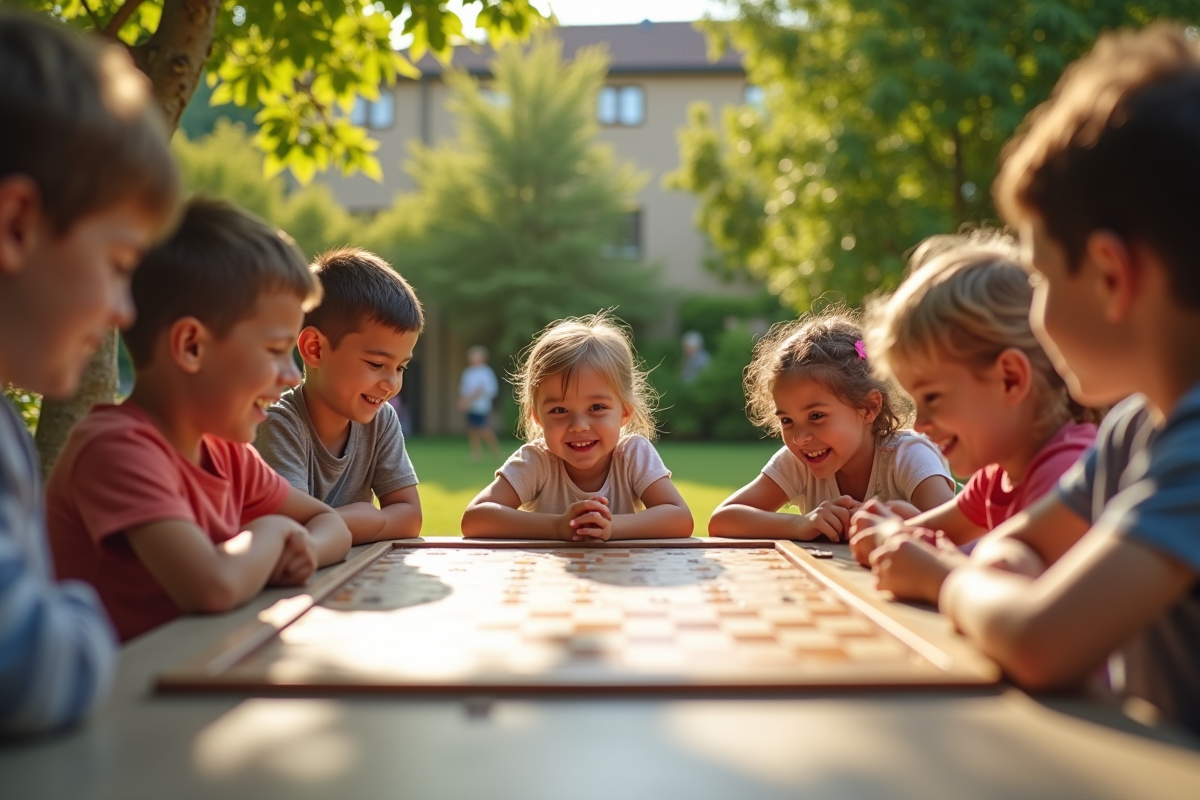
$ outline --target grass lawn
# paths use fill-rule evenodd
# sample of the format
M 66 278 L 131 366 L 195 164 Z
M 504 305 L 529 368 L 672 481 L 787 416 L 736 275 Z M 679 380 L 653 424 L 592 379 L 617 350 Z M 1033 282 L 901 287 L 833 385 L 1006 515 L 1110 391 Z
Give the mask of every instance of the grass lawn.
M 738 488 L 754 478 L 779 445 L 776 440 L 742 443 L 686 442 L 661 442 L 656 445 L 666 464 L 673 471 L 673 480 L 692 510 L 698 535 L 706 534 L 707 520 L 718 503 Z M 473 497 L 491 481 L 497 464 L 485 463 L 469 464 L 466 438 L 414 437 L 405 442 L 421 483 L 419 487 L 424 515 L 423 536 L 458 535 L 462 511 Z M 501 440 L 501 449 L 506 457 L 520 444 L 515 440 Z

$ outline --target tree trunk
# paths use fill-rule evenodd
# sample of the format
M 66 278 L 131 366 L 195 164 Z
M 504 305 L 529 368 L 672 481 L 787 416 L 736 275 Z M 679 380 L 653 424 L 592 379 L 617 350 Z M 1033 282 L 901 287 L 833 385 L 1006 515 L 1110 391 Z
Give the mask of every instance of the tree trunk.
M 962 139 L 956 125 L 951 131 L 954 147 L 954 205 L 956 220 L 956 228 L 962 226 L 968 220 L 967 201 L 963 192 L 966 180 L 962 149 Z
M 165 0 L 159 27 L 146 43 L 130 49 L 134 63 L 151 79 L 153 95 L 163 111 L 169 130 L 173 133 L 198 84 L 212 45 L 221 0 Z M 77 395 L 65 401 L 44 400 L 38 423 L 36 439 L 44 475 L 48 475 L 72 427 L 98 402 L 113 402 L 118 388 L 117 360 L 118 338 L 115 329 L 86 367 Z

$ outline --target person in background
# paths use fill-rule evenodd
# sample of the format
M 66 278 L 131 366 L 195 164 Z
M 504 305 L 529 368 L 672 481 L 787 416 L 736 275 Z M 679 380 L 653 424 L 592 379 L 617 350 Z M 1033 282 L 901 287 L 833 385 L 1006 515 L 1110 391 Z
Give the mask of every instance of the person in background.
M 499 390 L 497 377 L 487 362 L 489 357 L 488 350 L 479 344 L 470 348 L 467 353 L 468 365 L 462 373 L 459 390 L 459 407 L 466 415 L 466 424 L 471 453 L 471 462 L 478 462 L 481 457 L 481 441 L 486 443 L 495 460 L 500 461 L 502 456 L 496 436 L 490 425 L 490 417 L 493 401 Z
M 704 348 L 703 336 L 697 331 L 691 330 L 683 334 L 681 341 L 681 346 L 683 357 L 681 368 L 681 376 L 684 384 L 691 384 L 708 365 L 711 361 L 711 356 Z

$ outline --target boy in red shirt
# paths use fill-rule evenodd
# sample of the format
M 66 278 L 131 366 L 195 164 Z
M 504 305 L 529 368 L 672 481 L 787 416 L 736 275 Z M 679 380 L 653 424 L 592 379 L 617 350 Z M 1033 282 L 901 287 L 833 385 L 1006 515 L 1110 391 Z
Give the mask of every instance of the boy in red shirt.
M 148 255 L 132 282 L 138 320 L 123 336 L 137 372 L 135 390 L 122 406 L 99 405 L 76 427 L 54 469 L 47 488 L 48 526 L 58 574 L 94 584 L 124 641 L 188 612 L 223 612 L 244 603 L 267 585 L 302 585 L 318 567 L 342 560 L 350 547 L 350 533 L 333 509 L 286 484 L 248 444 L 271 404 L 301 377 L 290 355 L 307 306 L 320 290 L 290 238 L 228 203 L 194 198 L 186 207 L 178 232 Z

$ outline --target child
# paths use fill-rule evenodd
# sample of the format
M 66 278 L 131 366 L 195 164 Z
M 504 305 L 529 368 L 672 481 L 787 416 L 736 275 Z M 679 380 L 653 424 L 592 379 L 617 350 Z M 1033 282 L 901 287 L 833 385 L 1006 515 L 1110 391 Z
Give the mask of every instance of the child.
M 407 453 L 398 417 L 388 400 L 398 393 L 423 324 L 422 308 L 409 284 L 380 257 L 359 248 L 339 248 L 318 256 L 311 267 L 323 289 L 322 303 L 306 315 L 297 345 L 305 366 L 305 381 L 301 388 L 285 392 L 260 428 L 256 444 L 264 459 L 294 487 L 336 508 L 349 529 L 355 544 L 419 536 L 422 520 L 417 477 Z M 378 496 L 379 509 L 371 500 Z
M 709 532 L 712 536 L 812 540 L 822 535 L 835 542 L 846 539 L 851 515 L 866 498 L 908 502 L 919 511 L 935 507 L 953 498 L 953 484 L 936 446 L 915 432 L 899 430 L 901 423 L 885 383 L 872 376 L 860 328 L 851 314 L 838 308 L 775 327 L 757 344 L 744 381 L 751 421 L 782 437 L 784 446 L 773 456 L 757 478 L 722 502 L 710 519 Z M 802 509 L 803 515 L 776 512 L 789 501 Z
M 496 460 L 500 460 L 500 450 L 495 434 L 489 424 L 492 403 L 499 390 L 497 378 L 488 363 L 488 352 L 485 347 L 477 345 L 470 348 L 467 353 L 468 365 L 461 375 L 459 390 L 459 410 L 466 413 L 466 424 L 470 448 L 470 460 L 477 463 L 481 457 L 481 440 L 486 444 Z
M 350 547 L 349 531 L 331 508 L 286 484 L 248 444 L 271 403 L 300 377 L 290 354 L 307 303 L 319 289 L 292 241 L 262 221 L 224 202 L 194 199 L 187 204 L 178 231 L 148 254 L 131 284 L 139 317 L 123 335 L 137 374 L 132 396 L 122 405 L 98 405 L 74 428 L 48 482 L 47 500 L 50 537 L 60 576 L 86 580 L 96 587 L 124 642 L 185 613 L 227 611 L 257 594 L 265 584 L 303 585 L 316 567 L 342 560 Z
M 693 526 L 692 516 L 650 440 L 654 436 L 652 391 L 636 361 L 628 335 L 607 312 L 553 323 L 536 337 L 516 378 L 521 427 L 528 440 L 496 473 L 497 478 L 470 503 L 462 519 L 463 536 L 598 541 L 690 536 Z
M 0 12 L 0 207 L 0 387 L 12 383 L 55 399 L 72 396 L 88 358 L 114 326 L 129 324 L 134 314 L 127 283 L 143 252 L 168 224 L 176 204 L 178 177 L 146 77 L 134 67 L 123 47 L 83 39 L 61 24 Z M 45 539 L 40 471 L 31 439 L 7 402 L 0 401 L 0 665 L 0 735 L 52 730 L 78 721 L 105 698 L 116 664 L 115 638 L 97 596 L 88 585 L 73 581 L 54 584 Z
M 955 475 L 970 477 L 963 492 L 948 503 L 909 520 L 904 529 L 911 533 L 926 530 L 925 538 L 900 536 L 873 555 L 880 586 L 899 598 L 935 602 L 944 577 L 967 558 L 959 549 L 1021 512 L 1048 492 L 1095 441 L 1097 415 L 1071 401 L 1064 383 L 1035 338 L 1028 318 L 1033 289 L 1019 263 L 1016 243 L 1000 233 L 983 230 L 970 235 L 934 237 L 921 245 L 913 259 L 914 270 L 894 295 L 870 306 L 868 342 L 876 373 L 893 377 L 916 402 L 916 428 L 940 446 Z M 852 550 L 864 566 L 898 519 L 885 505 L 873 504 L 856 516 Z
M 1196 267 L 1195 223 L 1200 214 L 1200 46 L 1177 27 L 1159 23 L 1145 30 L 1104 35 L 1090 54 L 1065 72 L 1049 101 L 1034 112 L 1026 132 L 1008 148 L 994 191 L 1002 215 L 1019 230 L 1035 288 L 1030 323 L 1077 400 L 1094 406 L 1120 401 L 1101 425 L 1095 448 L 1066 474 L 1054 493 L 984 538 L 967 566 L 950 573 L 939 594 L 939 607 L 1017 682 L 1034 690 L 1075 684 L 1117 650 L 1121 666 L 1109 669 L 1116 688 L 1200 734 L 1200 350 L 1200 274 Z M 1077 539 L 1078 543 L 1058 558 L 1054 544 Z

